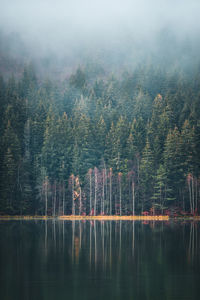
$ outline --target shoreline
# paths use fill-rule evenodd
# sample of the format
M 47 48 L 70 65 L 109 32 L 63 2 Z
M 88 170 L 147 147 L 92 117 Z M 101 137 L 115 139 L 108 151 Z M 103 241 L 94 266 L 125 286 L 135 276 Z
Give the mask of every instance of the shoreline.
M 172 217 L 159 215 L 153 216 L 143 216 L 139 215 L 133 216 L 117 216 L 113 215 L 111 216 L 107 215 L 103 216 L 100 215 L 96 216 L 85 216 L 73 215 L 55 216 L 57 217 L 49 216 L 41 216 L 37 215 L 33 216 L 27 215 L 23 216 L 17 215 L 13 216 L 7 215 L 0 215 L 0 220 L 49 220 L 53 219 L 62 220 L 66 220 L 70 221 L 77 220 L 77 221 L 82 220 L 89 220 L 94 221 L 92 220 L 107 221 L 116 221 L 120 220 L 135 221 L 161 221 L 178 220 L 199 221 L 200 221 L 200 216 L 190 217 L 192 216 L 178 217 Z

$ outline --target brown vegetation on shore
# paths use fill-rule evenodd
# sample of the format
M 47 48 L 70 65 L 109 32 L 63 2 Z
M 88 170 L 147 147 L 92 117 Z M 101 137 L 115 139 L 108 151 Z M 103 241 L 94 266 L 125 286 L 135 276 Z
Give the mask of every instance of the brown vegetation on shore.
M 129 220 L 140 221 L 138 220 L 145 221 L 167 221 L 171 219 L 184 219 L 189 221 L 191 220 L 196 221 L 200 221 L 200 216 L 196 216 L 190 217 L 192 216 L 178 217 L 174 218 L 166 215 L 165 216 L 161 215 L 149 216 L 125 216 L 107 215 L 101 216 L 103 215 L 94 216 L 64 215 L 65 216 L 60 216 L 56 217 L 57 219 L 62 220 L 98 220 L 102 221 L 111 220 L 115 221 L 122 220 Z M 41 220 L 54 219 L 54 217 L 50 216 L 44 216 L 34 215 L 36 216 L 27 215 L 23 216 L 19 215 L 12 216 L 8 215 L 0 215 L 0 220 Z

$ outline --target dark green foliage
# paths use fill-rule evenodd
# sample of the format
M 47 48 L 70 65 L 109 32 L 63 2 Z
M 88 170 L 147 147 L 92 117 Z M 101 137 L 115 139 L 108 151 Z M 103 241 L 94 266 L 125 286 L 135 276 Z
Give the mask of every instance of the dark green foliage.
M 96 207 L 99 214 L 102 208 L 102 198 L 105 202 L 105 211 L 109 212 L 111 199 L 112 212 L 118 212 L 120 200 L 122 200 L 122 214 L 130 214 L 134 197 L 136 214 L 146 210 L 155 213 L 164 213 L 168 208 L 179 207 L 186 210 L 199 210 L 200 146 L 200 137 L 199 108 L 200 100 L 199 70 L 190 80 L 184 72 L 162 70 L 151 66 L 137 67 L 133 73 L 124 72 L 121 79 L 106 74 L 102 68 L 98 70 L 91 66 L 80 68 L 66 81 L 58 83 L 47 80 L 39 83 L 32 65 L 25 67 L 21 80 L 16 81 L 12 76 L 6 83 L 0 76 L 0 135 L 0 214 L 26 214 L 43 213 L 52 214 L 71 213 L 73 200 L 76 204 L 76 210 L 80 211 L 80 205 L 84 205 L 82 212 L 89 211 L 89 198 L 96 199 Z M 74 185 L 74 200 L 71 199 Z

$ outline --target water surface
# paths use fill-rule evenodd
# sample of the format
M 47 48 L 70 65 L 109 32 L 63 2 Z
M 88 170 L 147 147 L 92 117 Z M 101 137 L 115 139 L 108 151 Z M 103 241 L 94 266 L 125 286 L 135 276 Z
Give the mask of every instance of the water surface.
M 200 291 L 200 273 L 199 236 L 200 228 L 199 223 L 189 222 L 152 222 L 130 221 L 81 221 L 43 220 L 13 221 L 0 221 L 0 300 L 51 300 L 56 299 L 60 300 L 75 299 L 85 300 L 100 299 L 132 299 L 137 300 L 150 299 L 154 300 L 169 299 L 199 299 Z

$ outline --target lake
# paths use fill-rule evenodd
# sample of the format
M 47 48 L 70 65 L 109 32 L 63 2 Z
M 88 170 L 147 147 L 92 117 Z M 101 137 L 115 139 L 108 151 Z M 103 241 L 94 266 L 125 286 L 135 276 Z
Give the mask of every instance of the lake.
M 169 221 L 165 222 L 118 221 L 80 221 L 50 220 L 22 220 L 0 221 L 0 300 L 51 300 L 56 299 L 60 300 L 75 299 L 85 300 L 102 299 L 128 299 L 137 300 L 150 299 L 155 300 L 182 299 L 200 299 L 200 226 L 198 222 L 178 222 Z

